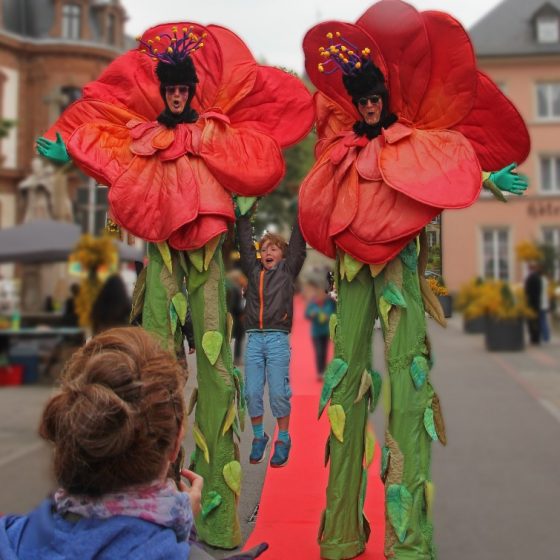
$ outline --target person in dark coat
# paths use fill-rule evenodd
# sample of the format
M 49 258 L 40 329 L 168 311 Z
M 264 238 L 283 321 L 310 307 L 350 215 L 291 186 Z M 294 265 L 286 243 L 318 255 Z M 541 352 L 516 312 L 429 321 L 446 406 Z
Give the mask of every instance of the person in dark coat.
M 128 325 L 130 321 L 131 303 L 126 287 L 122 279 L 119 275 L 113 275 L 108 278 L 102 287 L 93 305 L 91 315 L 93 333 L 96 334 L 113 327 L 124 326 Z
M 541 268 L 539 263 L 534 262 L 529 265 L 530 272 L 525 281 L 524 289 L 528 306 L 533 310 L 535 315 L 527 320 L 530 339 L 531 344 L 538 345 L 540 344 L 540 316 L 542 284 L 540 269 Z

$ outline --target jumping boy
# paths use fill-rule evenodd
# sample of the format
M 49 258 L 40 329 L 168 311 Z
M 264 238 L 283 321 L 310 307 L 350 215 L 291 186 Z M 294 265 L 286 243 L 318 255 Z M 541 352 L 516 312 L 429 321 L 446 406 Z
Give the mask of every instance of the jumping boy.
M 291 390 L 289 380 L 290 347 L 289 340 L 292 325 L 294 284 L 306 258 L 306 245 L 300 231 L 297 219 L 288 245 L 280 235 L 266 233 L 260 241 L 260 262 L 257 258 L 252 236 L 252 228 L 248 216 L 241 216 L 237 223 L 242 269 L 248 280 L 246 295 L 245 322 L 248 337 L 245 359 L 246 398 L 254 436 L 250 458 L 251 463 L 256 464 L 262 462 L 271 437 L 264 432 L 263 421 L 263 397 L 265 380 L 268 384 L 271 410 L 278 423 L 278 437 L 270 463 L 271 467 L 284 467 L 288 461 L 291 445 L 289 430 Z

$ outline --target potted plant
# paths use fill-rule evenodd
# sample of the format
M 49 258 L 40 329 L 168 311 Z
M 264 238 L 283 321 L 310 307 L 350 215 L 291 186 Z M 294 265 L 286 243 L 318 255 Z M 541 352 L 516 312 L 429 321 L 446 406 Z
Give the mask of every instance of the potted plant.
M 465 333 L 470 334 L 482 334 L 485 332 L 486 320 L 486 315 L 477 315 L 477 308 L 472 306 L 480 296 L 483 283 L 482 278 L 477 278 L 462 286 L 457 294 L 456 303 L 456 308 L 463 312 L 463 328 Z M 472 314 L 471 309 L 474 309 L 475 315 Z
M 465 314 L 470 318 L 485 317 L 485 339 L 486 349 L 490 351 L 521 351 L 524 347 L 523 325 L 525 318 L 533 317 L 533 311 L 528 307 L 522 289 L 517 289 L 514 293 L 508 283 L 500 281 L 486 281 L 480 285 L 478 296 L 465 310 Z
M 444 284 L 442 280 L 434 276 L 430 276 L 427 281 L 433 293 L 437 296 L 444 313 L 444 317 L 448 318 L 452 317 L 452 298 L 447 288 Z

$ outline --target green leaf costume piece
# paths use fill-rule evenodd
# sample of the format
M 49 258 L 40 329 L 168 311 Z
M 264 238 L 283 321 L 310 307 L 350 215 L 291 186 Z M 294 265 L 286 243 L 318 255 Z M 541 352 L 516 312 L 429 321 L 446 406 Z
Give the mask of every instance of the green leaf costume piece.
M 344 253 L 344 269 L 346 273 L 346 277 L 349 282 L 351 282 L 354 280 L 358 273 L 363 267 L 364 263 L 358 261 L 346 253 Z
M 195 407 L 198 395 L 198 388 L 195 387 L 192 392 L 191 395 L 188 406 L 187 411 L 187 416 L 191 416 L 190 415 L 193 411 Z
M 258 197 L 251 197 L 237 196 L 236 199 L 237 206 L 239 209 L 240 215 L 246 215 L 251 209 L 254 205 Z
M 207 444 L 206 439 L 196 424 L 194 424 L 193 429 L 193 434 L 195 442 L 197 446 L 203 453 L 205 459 L 207 463 L 210 463 L 210 458 L 209 449 Z
M 415 387 L 418 391 L 424 384 L 428 376 L 429 370 L 429 365 L 427 359 L 423 356 L 416 356 L 412 361 L 410 369 L 410 373 Z
M 403 543 L 405 539 L 409 523 L 413 500 L 411 495 L 404 485 L 390 484 L 386 491 L 386 504 L 388 516 L 391 523 L 400 542 Z
M 202 339 L 202 347 L 210 363 L 213 365 L 215 364 L 218 358 L 223 342 L 223 336 L 221 332 L 215 331 L 206 331 Z
M 414 271 L 417 269 L 418 261 L 417 245 L 413 240 L 401 251 L 400 256 L 402 261 L 409 270 Z
M 203 519 L 206 519 L 211 512 L 221 505 L 222 501 L 222 496 L 214 491 L 210 491 L 207 496 L 206 501 L 203 506 L 201 512 Z
M 234 401 L 232 401 L 228 410 L 224 421 L 224 425 L 222 431 L 222 435 L 225 435 L 232 426 L 236 417 L 237 413 L 237 409 Z
M 434 500 L 435 488 L 431 481 L 425 481 L 425 494 L 426 510 L 428 518 L 431 519 L 433 516 L 433 504 Z
M 382 388 L 382 380 L 381 376 L 378 372 L 374 370 L 369 371 L 372 381 L 371 389 L 372 395 L 370 406 L 370 412 L 373 412 L 377 406 L 379 398 L 381 394 Z
M 406 308 L 407 306 L 405 299 L 403 297 L 401 292 L 393 282 L 389 282 L 386 286 L 383 292 L 383 297 L 385 301 L 392 305 L 398 306 L 399 307 Z
M 392 305 L 381 295 L 378 305 L 379 309 L 379 313 L 382 319 L 385 326 L 387 326 L 389 322 L 389 313 L 391 309 Z
M 368 425 L 366 428 L 365 437 L 365 460 L 366 468 L 370 467 L 374 457 L 376 438 L 372 428 Z
M 223 473 L 224 478 L 229 488 L 238 496 L 240 495 L 241 487 L 241 464 L 237 461 L 232 461 L 224 466 Z
M 189 251 L 188 254 L 189 259 L 193 265 L 195 269 L 199 272 L 203 272 L 204 268 L 204 249 L 203 248 L 192 251 Z
M 427 407 L 424 412 L 424 426 L 431 439 L 435 441 L 439 440 L 437 433 L 434 420 L 434 415 L 433 411 L 431 407 Z
M 354 404 L 358 403 L 366 394 L 373 395 L 372 386 L 373 382 L 370 374 L 367 370 L 363 372 L 357 397 L 354 401 Z
M 386 446 L 382 447 L 381 469 L 380 476 L 383 481 L 385 481 L 387 477 L 390 460 L 390 449 Z
M 163 261 L 169 272 L 172 274 L 173 270 L 171 252 L 167 242 L 164 241 L 156 244 L 159 251 L 161 255 Z
M 186 324 L 185 323 L 187 312 L 187 299 L 183 293 L 179 292 L 173 296 L 172 301 L 173 306 L 178 317 L 182 325 Z
M 329 364 L 325 373 L 324 379 L 324 383 L 320 399 L 319 414 L 319 419 L 325 407 L 331 397 L 332 392 L 336 388 L 343 378 L 347 371 L 348 365 L 345 361 L 339 358 L 335 358 Z
M 344 429 L 345 425 L 346 415 L 342 406 L 340 405 L 332 405 L 328 408 L 327 412 L 331 426 L 332 431 L 336 438 L 342 443 L 344 440 Z

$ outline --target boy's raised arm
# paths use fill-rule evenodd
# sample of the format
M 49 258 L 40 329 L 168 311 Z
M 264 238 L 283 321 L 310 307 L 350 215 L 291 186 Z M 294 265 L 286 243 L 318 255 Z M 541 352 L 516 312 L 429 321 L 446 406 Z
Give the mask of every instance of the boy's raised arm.
M 296 213 L 296 216 L 291 235 L 288 247 L 286 258 L 287 267 L 295 278 L 299 273 L 305 261 L 306 255 L 306 243 L 300 229 L 298 216 Z

